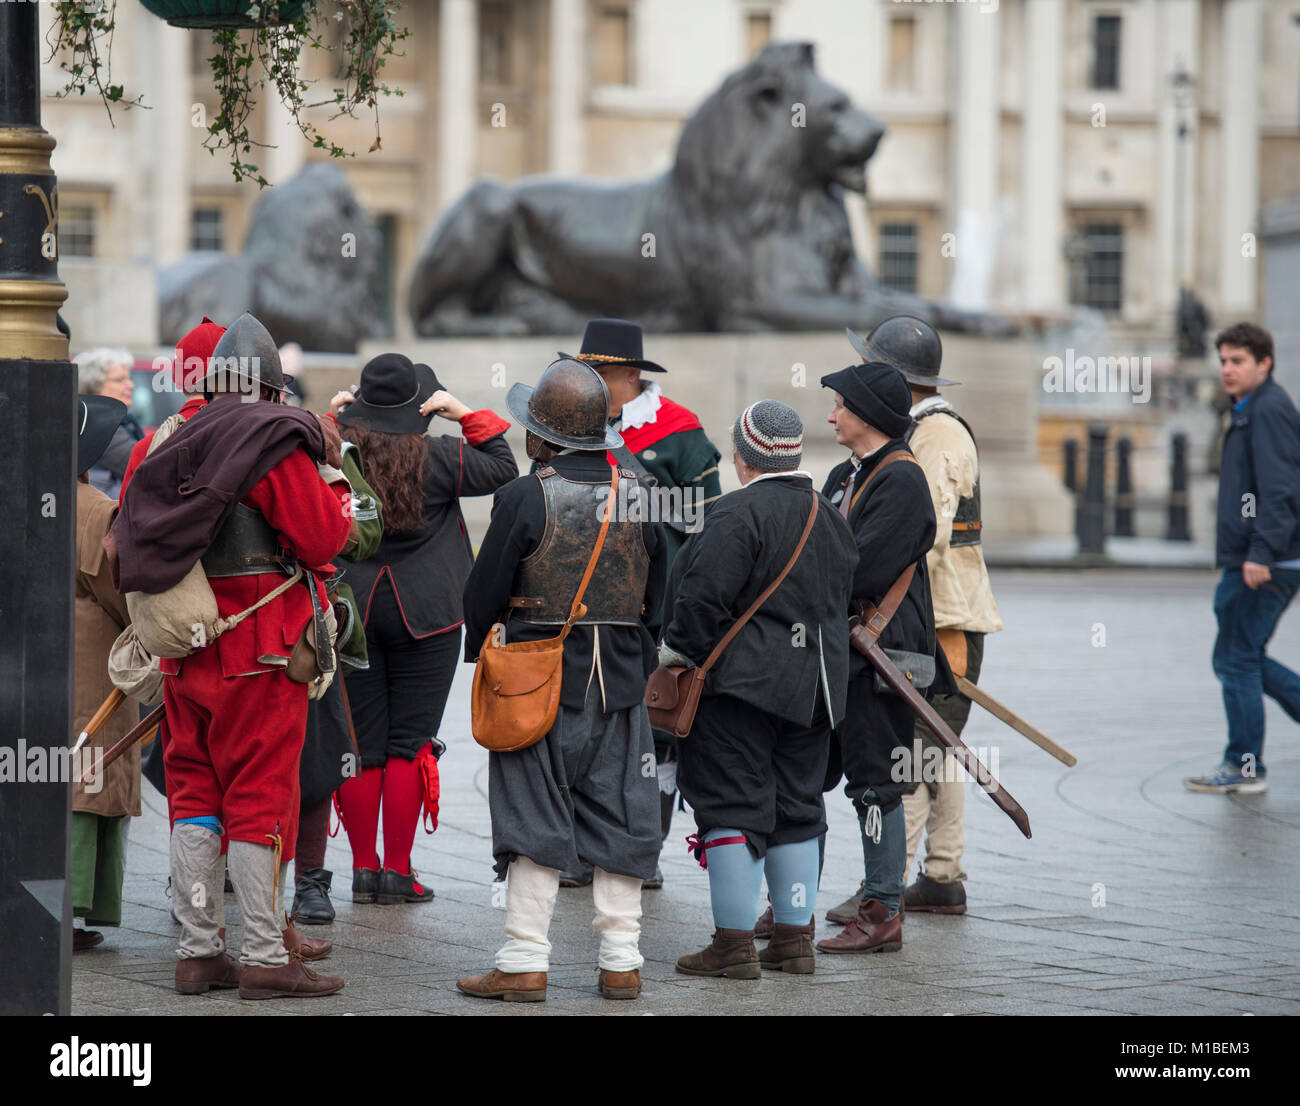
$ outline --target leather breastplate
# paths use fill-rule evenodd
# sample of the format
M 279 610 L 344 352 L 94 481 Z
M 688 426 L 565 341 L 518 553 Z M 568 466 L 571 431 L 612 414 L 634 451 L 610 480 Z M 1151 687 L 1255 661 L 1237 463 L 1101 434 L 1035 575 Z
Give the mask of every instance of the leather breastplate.
M 978 472 L 970 496 L 959 496 L 953 520 L 949 548 L 980 544 L 982 532 L 980 489 L 980 478 Z M 914 417 L 913 426 L 906 436 L 909 441 L 921 419 L 938 414 L 947 414 L 961 423 L 975 445 L 975 439 L 968 422 L 950 408 L 939 407 L 930 409 Z
M 276 532 L 260 512 L 243 504 L 237 504 L 235 509 L 219 531 L 209 549 L 203 554 L 201 561 L 205 574 L 211 578 L 251 575 L 278 571 L 281 567 L 290 568 L 296 563 L 281 546 Z
M 609 482 L 586 483 L 569 480 L 547 467 L 536 472 L 545 498 L 546 520 L 544 535 L 536 550 L 520 563 L 511 604 L 513 617 L 529 623 L 562 625 L 566 620 L 597 539 L 609 490 Z M 649 556 L 642 537 L 641 521 L 650 518 L 643 492 L 631 474 L 621 470 L 620 490 L 603 548 L 583 598 L 587 612 L 576 624 L 639 624 L 643 611 L 643 600 L 649 567 Z

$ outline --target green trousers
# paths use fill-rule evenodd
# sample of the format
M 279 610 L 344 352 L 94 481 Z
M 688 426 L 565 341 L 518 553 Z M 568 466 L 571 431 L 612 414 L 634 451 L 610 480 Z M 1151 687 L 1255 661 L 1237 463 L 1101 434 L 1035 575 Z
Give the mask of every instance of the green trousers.
M 72 812 L 70 877 L 74 916 L 85 918 L 87 926 L 117 926 L 121 923 L 124 865 L 123 818 L 102 816 L 84 812 Z

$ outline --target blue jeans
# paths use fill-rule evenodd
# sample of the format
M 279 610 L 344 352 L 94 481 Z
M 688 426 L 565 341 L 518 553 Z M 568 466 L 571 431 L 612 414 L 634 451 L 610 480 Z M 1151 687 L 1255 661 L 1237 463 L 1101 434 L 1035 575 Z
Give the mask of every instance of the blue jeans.
M 883 816 L 879 844 L 875 843 L 868 833 L 865 820 L 860 819 L 864 851 L 865 885 L 860 900 L 875 899 L 887 907 L 890 917 L 898 913 L 904 888 L 906 860 L 906 826 L 904 810 L 901 801 L 887 814 Z
M 1241 568 L 1225 568 L 1213 602 L 1219 630 L 1213 650 L 1213 669 L 1221 683 L 1228 728 L 1228 743 L 1222 760 L 1240 771 L 1253 763 L 1256 777 L 1265 776 L 1262 754 L 1265 732 L 1264 693 L 1274 699 L 1292 719 L 1300 723 L 1300 676 L 1266 655 L 1265 648 L 1287 606 L 1300 587 L 1300 570 L 1273 568 L 1270 582 L 1253 591 L 1244 584 Z

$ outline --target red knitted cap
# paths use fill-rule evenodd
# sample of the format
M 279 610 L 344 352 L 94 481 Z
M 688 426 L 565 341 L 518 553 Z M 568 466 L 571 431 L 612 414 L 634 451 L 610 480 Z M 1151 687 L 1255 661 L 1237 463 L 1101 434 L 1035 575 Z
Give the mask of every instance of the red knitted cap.
M 173 378 L 176 385 L 185 392 L 187 380 L 191 385 L 197 385 L 206 377 L 207 363 L 226 329 L 204 315 L 201 323 L 181 338 L 176 347 L 176 353 L 173 365 Z

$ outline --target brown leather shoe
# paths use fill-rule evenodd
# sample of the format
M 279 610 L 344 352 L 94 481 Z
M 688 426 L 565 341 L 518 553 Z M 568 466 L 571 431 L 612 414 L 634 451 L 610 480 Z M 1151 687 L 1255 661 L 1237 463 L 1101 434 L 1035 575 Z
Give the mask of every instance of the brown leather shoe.
M 241 966 L 226 953 L 222 952 L 211 957 L 182 959 L 177 962 L 174 975 L 176 993 L 188 995 L 205 993 L 211 989 L 226 989 L 238 987 L 241 981 Z
M 773 908 L 770 903 L 758 919 L 755 925 L 755 939 L 763 940 L 770 939 L 773 934 L 775 925 Z
M 846 925 L 858 915 L 861 902 L 861 896 L 865 888 L 865 879 L 856 892 L 842 903 L 827 912 L 826 917 L 827 921 L 841 925 Z
M 283 931 L 283 942 L 286 949 L 292 956 L 295 952 L 303 961 L 316 961 L 329 956 L 332 951 L 332 942 L 326 939 L 316 939 L 309 937 L 294 926 L 292 919 L 286 913 L 285 917 L 286 927 Z
M 736 979 L 758 979 L 761 974 L 760 960 L 754 941 L 754 932 L 719 928 L 714 933 L 712 943 L 700 952 L 682 957 L 677 961 L 676 970 L 685 975 L 708 977 L 726 977 Z
M 863 952 L 896 952 L 902 948 L 902 931 L 903 913 L 897 913 L 891 918 L 887 917 L 889 909 L 877 900 L 869 899 L 861 903 L 857 916 L 848 923 L 842 933 L 835 937 L 818 942 L 816 948 L 823 952 L 832 953 Z
M 598 986 L 601 996 L 610 999 L 635 999 L 640 994 L 642 985 L 638 970 L 618 972 L 599 969 Z
M 771 943 L 758 953 L 761 966 L 766 969 L 783 971 L 793 974 L 813 974 L 815 970 L 815 957 L 813 945 L 815 921 L 803 926 L 797 926 L 775 923 Z
M 341 977 L 321 975 L 306 966 L 299 955 L 291 955 L 287 965 L 272 967 L 256 965 L 246 965 L 242 966 L 239 988 L 240 998 L 250 1000 L 280 997 L 321 997 L 333 994 L 343 989 L 344 981 Z
M 93 930 L 74 928 L 73 933 L 73 952 L 83 951 L 97 946 L 103 942 L 104 938 L 101 932 Z
M 458 990 L 465 994 L 480 998 L 499 999 L 508 1002 L 540 1002 L 546 1000 L 547 972 L 504 973 L 494 968 L 486 974 L 462 978 L 457 983 Z
M 923 873 L 919 873 L 916 882 L 906 888 L 900 909 L 913 912 L 930 912 L 953 915 L 964 915 L 968 911 L 963 882 L 939 883 L 930 879 Z

